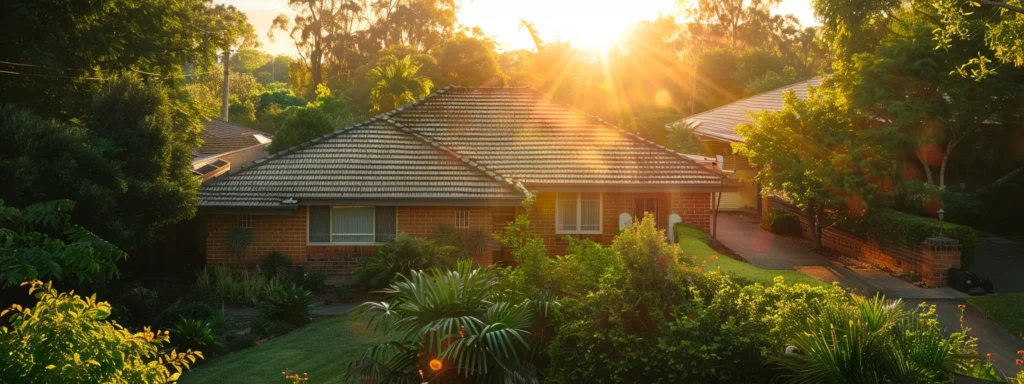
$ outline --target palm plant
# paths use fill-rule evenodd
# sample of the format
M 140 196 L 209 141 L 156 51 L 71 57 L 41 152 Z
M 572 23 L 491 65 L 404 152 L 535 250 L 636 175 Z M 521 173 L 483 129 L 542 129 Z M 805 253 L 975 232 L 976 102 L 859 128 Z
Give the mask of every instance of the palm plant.
M 410 271 L 408 275 L 400 274 L 390 286 L 382 292 L 391 296 L 388 301 L 363 303 L 356 312 L 367 320 L 375 331 L 396 335 L 396 340 L 372 347 L 358 360 L 351 363 L 347 374 L 381 383 L 457 382 L 467 381 L 478 382 L 527 383 L 538 382 L 536 369 L 530 362 L 530 338 L 534 317 L 533 304 L 527 301 L 513 303 L 496 301 L 498 276 L 489 268 L 474 269 L 470 261 L 463 261 L 453 270 Z
M 379 59 L 376 67 L 369 70 L 366 75 L 368 80 L 374 84 L 371 90 L 370 96 L 373 107 L 373 112 L 387 112 L 395 109 L 402 105 L 413 102 L 417 97 L 423 97 L 429 94 L 434 82 L 424 76 L 416 76 L 422 65 L 413 60 L 411 56 L 407 55 L 400 59 L 390 54 Z
M 808 318 L 804 330 L 797 335 L 793 345 L 801 352 L 776 359 L 778 363 L 790 371 L 789 381 L 793 383 L 917 383 L 952 382 L 953 373 L 965 373 L 987 371 L 978 367 L 987 364 L 975 356 L 976 340 L 967 336 L 966 327 L 946 338 L 944 330 L 936 319 L 934 306 L 922 305 L 912 311 L 904 308 L 900 300 L 888 301 L 878 295 L 871 299 L 854 295 L 852 302 L 832 302 L 823 306 L 820 313 Z

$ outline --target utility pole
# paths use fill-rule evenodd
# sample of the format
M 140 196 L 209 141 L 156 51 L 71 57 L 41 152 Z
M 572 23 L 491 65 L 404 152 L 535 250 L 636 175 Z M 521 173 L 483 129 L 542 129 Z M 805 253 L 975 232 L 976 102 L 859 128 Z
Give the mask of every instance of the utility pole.
M 222 120 L 226 122 L 228 121 L 229 109 L 229 91 L 230 59 L 231 53 L 230 49 L 225 49 L 223 54 L 224 70 L 222 104 Z

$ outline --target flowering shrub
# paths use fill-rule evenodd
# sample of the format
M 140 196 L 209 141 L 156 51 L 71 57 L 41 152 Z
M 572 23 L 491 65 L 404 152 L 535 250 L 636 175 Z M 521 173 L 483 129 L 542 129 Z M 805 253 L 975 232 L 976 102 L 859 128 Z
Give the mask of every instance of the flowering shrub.
M 160 353 L 160 347 L 170 340 L 167 332 L 151 332 L 148 327 L 142 332 L 132 333 L 115 322 L 106 321 L 112 309 L 108 303 L 96 301 L 95 296 L 84 299 L 72 293 L 59 293 L 50 284 L 35 281 L 28 283 L 30 291 L 39 300 L 34 308 L 26 308 L 16 305 L 2 312 L 0 317 L 11 313 L 10 325 L 0 327 L 0 348 L 5 355 L 0 366 L 0 382 L 11 383 L 54 382 L 101 382 L 154 383 L 173 382 L 179 378 L 181 371 L 204 356 L 198 351 Z

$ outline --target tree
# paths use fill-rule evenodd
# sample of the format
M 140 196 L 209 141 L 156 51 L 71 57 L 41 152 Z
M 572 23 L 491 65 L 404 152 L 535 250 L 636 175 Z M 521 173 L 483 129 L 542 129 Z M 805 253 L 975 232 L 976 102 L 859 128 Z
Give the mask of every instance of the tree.
M 737 153 L 746 157 L 759 171 L 756 178 L 766 191 L 779 193 L 806 213 L 811 221 L 811 231 L 815 249 L 822 249 L 821 236 L 823 228 L 846 216 L 862 216 L 876 203 L 893 190 L 894 164 L 883 146 L 870 139 L 860 129 L 866 122 L 849 109 L 846 102 L 833 90 L 826 88 L 811 88 L 807 100 L 800 100 L 791 90 L 783 94 L 784 106 L 780 112 L 764 111 L 756 116 L 753 123 L 740 125 L 736 129 L 745 142 L 733 145 Z
M 457 19 L 458 3 L 453 0 L 371 0 L 371 8 L 375 22 L 371 26 L 369 32 L 373 39 L 380 42 L 381 46 L 388 47 L 399 45 L 409 46 L 422 51 L 428 51 L 439 45 L 450 37 L 454 31 Z
M 295 45 L 302 62 L 311 76 L 311 83 L 315 86 L 324 83 L 324 66 L 332 50 L 333 45 L 343 41 L 345 36 L 351 35 L 359 24 L 362 8 L 357 2 L 350 0 L 289 0 L 288 5 L 297 12 L 293 20 L 289 20 L 288 15 L 282 14 L 275 18 L 267 37 L 273 38 L 275 29 L 288 32 Z
M 991 61 L 988 56 L 994 56 L 1000 64 L 1011 64 L 1016 67 L 1024 66 L 1024 39 L 1021 31 L 1024 31 L 1024 4 L 1019 0 L 944 0 L 933 3 L 944 27 L 935 29 L 935 36 L 939 43 L 939 48 L 949 49 L 955 39 L 971 40 L 974 34 L 984 31 L 984 37 L 991 54 L 979 54 L 958 67 L 957 71 L 963 76 L 977 77 L 981 78 L 996 73 L 996 69 L 986 66 Z
M 71 223 L 71 211 L 75 205 L 71 200 L 59 200 L 33 204 L 20 210 L 6 205 L 0 199 L 0 287 L 11 287 L 21 282 L 43 278 L 62 281 L 91 282 L 94 277 L 110 278 L 118 275 L 116 263 L 127 257 L 120 249 L 81 227 Z
M 189 350 L 180 354 L 175 351 L 161 352 L 160 348 L 169 341 L 168 331 L 153 332 L 147 326 L 142 332 L 132 333 L 115 322 L 106 320 L 111 313 L 110 304 L 96 300 L 95 296 L 84 299 L 72 293 L 57 292 L 50 283 L 44 284 L 37 280 L 22 284 L 29 286 L 29 294 L 39 299 L 34 308 L 24 308 L 16 304 L 0 313 L 0 317 L 10 314 L 9 325 L 0 326 L 0 350 L 4 351 L 4 360 L 0 367 L 0 381 L 26 383 L 73 382 L 89 383 L 112 382 L 164 383 L 176 382 L 182 371 L 203 357 L 202 352 Z
M 445 42 L 440 52 L 436 54 L 438 65 L 445 76 L 447 83 L 462 86 L 507 86 L 507 76 L 502 71 L 495 57 L 493 41 L 480 39 L 467 36 L 460 36 Z
M 252 48 L 243 48 L 234 53 L 231 57 L 230 68 L 232 72 L 255 73 L 259 69 L 268 66 L 275 57 L 258 49 Z
M 998 75 L 990 73 L 983 77 L 966 78 L 951 69 L 978 56 L 991 54 L 979 33 L 968 39 L 955 39 L 944 49 L 936 50 L 932 38 L 934 30 L 943 27 L 934 16 L 934 9 L 927 7 L 907 8 L 896 15 L 901 21 L 892 27 L 896 34 L 881 41 L 873 53 L 855 56 L 852 65 L 837 72 L 836 83 L 851 92 L 853 106 L 862 113 L 872 117 L 876 123 L 871 132 L 874 136 L 883 138 L 892 152 L 913 154 L 919 162 L 926 181 L 941 188 L 945 186 L 946 171 L 949 158 L 955 153 L 960 153 L 963 160 L 973 153 L 956 151 L 983 133 L 1011 129 L 1020 116 L 1023 71 L 1008 68 Z
M 726 44 L 730 47 L 735 48 L 746 45 L 750 46 L 756 44 L 757 40 L 764 39 L 770 36 L 771 10 L 778 6 L 781 0 L 727 0 L 723 1 L 707 0 L 698 0 L 695 7 L 689 9 L 688 12 L 709 36 L 708 40 Z
M 269 151 L 274 152 L 281 151 L 339 129 L 349 124 L 354 120 L 341 96 L 332 96 L 330 90 L 321 84 L 318 88 L 318 96 L 316 100 L 307 104 L 306 107 L 289 109 L 281 127 L 275 132 L 274 140 L 269 147 Z
M 418 97 L 423 97 L 429 94 L 433 84 L 431 79 L 417 74 L 422 65 L 414 61 L 411 56 L 407 55 L 400 59 L 390 55 L 382 58 L 377 62 L 377 66 L 369 71 L 366 76 L 373 85 L 370 95 L 374 113 L 387 112 L 414 101 Z
M 3 64 L 0 69 L 18 74 L 3 73 L 4 81 L 0 81 L 0 101 L 25 106 L 42 117 L 81 118 L 91 103 L 92 95 L 106 79 L 124 72 L 133 72 L 175 87 L 183 76 L 182 66 L 186 64 L 205 66 L 215 62 L 218 52 L 237 39 L 237 35 L 247 24 L 243 15 L 232 7 L 216 6 L 205 0 L 91 0 L 86 2 L 13 0 L 4 3 L 4 12 L 0 13 L 0 55 L 4 61 L 18 64 Z

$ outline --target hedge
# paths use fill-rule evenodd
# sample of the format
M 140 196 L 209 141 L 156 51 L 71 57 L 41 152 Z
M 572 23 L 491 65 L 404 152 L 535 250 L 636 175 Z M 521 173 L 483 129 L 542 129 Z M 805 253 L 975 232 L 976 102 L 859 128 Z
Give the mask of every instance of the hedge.
M 788 211 L 779 209 L 774 209 L 763 215 L 760 225 L 761 228 L 774 233 L 784 235 L 800 235 L 801 229 L 799 218 L 794 214 Z
M 881 243 L 900 244 L 918 246 L 927 238 L 939 234 L 940 221 L 936 219 L 922 217 L 889 209 L 881 209 L 865 217 L 845 220 L 839 223 L 836 227 L 851 233 L 876 240 Z M 975 243 L 978 237 L 978 232 L 971 227 L 945 222 L 942 228 L 943 235 L 960 241 L 962 251 L 961 258 L 961 267 L 968 270 L 974 261 Z

